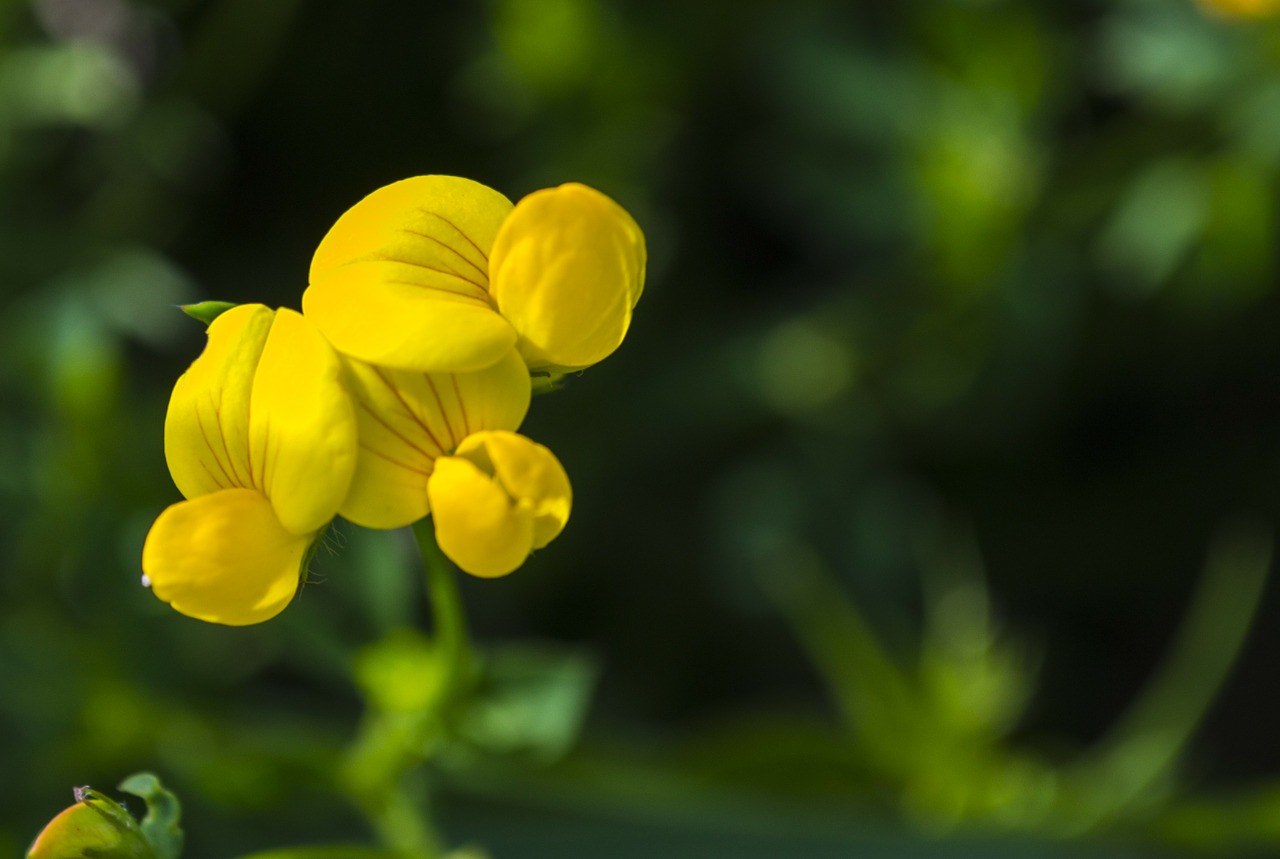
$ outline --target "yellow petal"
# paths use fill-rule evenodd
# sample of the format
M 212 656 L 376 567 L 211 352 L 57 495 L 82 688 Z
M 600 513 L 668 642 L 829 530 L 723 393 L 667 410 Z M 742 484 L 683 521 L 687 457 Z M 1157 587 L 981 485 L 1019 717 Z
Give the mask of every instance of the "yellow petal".
M 302 570 L 302 564 L 314 534 L 292 535 L 281 526 L 268 499 L 252 489 L 227 489 L 172 505 L 161 513 L 153 525 L 143 546 L 142 567 L 156 596 L 183 614 L 206 621 L 230 625 L 246 625 L 268 620 L 286 607 L 297 590 Z
M 219 316 L 208 328 L 208 342 L 202 354 L 177 381 L 169 403 L 164 432 L 165 455 L 175 484 L 185 497 L 192 498 L 225 488 L 254 486 L 249 453 L 249 406 L 256 367 L 274 320 L 274 313 L 261 304 L 238 305 Z
M 347 358 L 348 386 L 357 408 L 359 432 L 359 454 L 351 489 L 339 512 L 354 523 L 371 528 L 394 528 L 413 523 L 429 513 L 426 484 L 436 458 L 452 451 L 469 434 L 484 429 L 515 429 L 523 420 L 530 404 L 531 386 L 527 369 L 515 351 L 509 351 L 497 364 L 473 373 L 421 374 L 378 367 Z
M 563 466 L 548 448 L 514 432 L 480 432 L 467 438 L 457 449 L 456 455 L 471 460 L 493 476 L 515 503 L 530 513 L 534 524 L 533 549 L 541 548 L 558 536 L 568 521 L 572 504 L 572 490 Z
M 477 370 L 494 363 L 513 347 L 517 332 L 488 303 L 487 294 L 481 297 L 452 292 L 437 285 L 435 273 L 398 262 L 367 261 L 332 269 L 313 279 L 303 296 L 303 309 L 338 350 L 350 356 L 379 365 L 424 372 Z
M 518 203 L 503 224 L 493 245 L 490 264 L 490 292 L 497 307 L 519 334 L 518 348 L 530 367 L 563 371 L 584 368 L 610 355 L 622 341 L 630 325 L 632 309 L 642 293 L 646 262 L 644 235 L 629 214 L 608 197 L 586 186 L 571 183 L 529 194 Z
M 324 237 L 313 258 L 303 309 L 340 351 L 371 363 L 426 372 L 479 369 L 498 360 L 515 341 L 515 332 L 495 313 L 489 295 L 489 253 L 500 226 L 513 206 L 502 194 L 471 180 L 447 176 L 424 176 L 407 179 L 378 189 L 347 211 Z
M 343 384 L 343 369 L 337 354 L 310 322 L 290 309 L 279 310 L 261 355 L 252 390 L 250 420 L 250 448 L 255 487 L 266 492 L 283 527 L 295 534 L 310 533 L 321 528 L 333 518 L 347 494 L 356 463 L 357 427 L 353 403 Z
M 284 527 L 297 534 L 313 532 L 332 518 L 346 494 L 355 465 L 356 427 L 353 407 L 342 383 L 338 356 L 311 323 L 292 310 L 274 312 L 261 305 L 241 305 L 219 316 L 209 327 L 207 348 L 175 385 L 166 418 L 165 452 L 174 481 L 188 499 L 231 487 L 258 489 L 270 498 Z
M 530 514 L 512 502 L 502 487 L 470 461 L 459 457 L 445 457 L 438 460 L 428 484 L 437 541 L 443 553 L 464 571 L 482 577 L 497 577 L 508 574 L 520 566 L 533 548 L 533 522 Z
M 562 466 L 547 448 L 510 431 L 483 431 L 470 436 L 459 445 L 455 455 L 438 459 L 428 487 L 437 540 L 443 552 L 464 571 L 483 577 L 503 576 L 519 567 L 530 552 L 545 545 L 562 531 L 571 508 L 571 490 Z

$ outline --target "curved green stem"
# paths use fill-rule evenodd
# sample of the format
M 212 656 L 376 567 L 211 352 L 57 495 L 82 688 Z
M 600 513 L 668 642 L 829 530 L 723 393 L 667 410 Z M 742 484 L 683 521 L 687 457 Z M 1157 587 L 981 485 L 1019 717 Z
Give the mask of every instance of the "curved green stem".
M 438 859 L 446 854 L 431 817 L 427 784 L 413 776 L 428 761 L 447 730 L 448 712 L 470 681 L 472 665 L 464 612 L 453 567 L 436 543 L 433 523 L 425 519 L 412 527 L 423 561 L 426 589 L 433 620 L 433 643 L 440 673 L 441 694 L 419 710 L 384 712 L 373 705 L 367 714 L 359 735 L 348 754 L 345 771 L 346 789 L 370 823 L 383 847 L 408 859 Z
M 471 667 L 469 641 L 463 608 L 452 563 L 446 558 L 436 542 L 433 522 L 429 519 L 423 519 L 413 525 L 413 530 L 424 565 L 427 593 L 432 614 L 436 644 L 440 649 L 446 699 L 451 696 L 469 675 Z

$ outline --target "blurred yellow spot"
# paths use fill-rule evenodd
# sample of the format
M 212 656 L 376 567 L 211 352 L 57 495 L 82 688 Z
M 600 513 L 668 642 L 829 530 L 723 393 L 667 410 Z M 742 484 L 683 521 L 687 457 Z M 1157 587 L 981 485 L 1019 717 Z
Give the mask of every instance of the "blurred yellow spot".
M 1280 0 L 1197 0 L 1197 4 L 1204 12 L 1221 17 L 1232 18 L 1265 18 L 1280 12 Z

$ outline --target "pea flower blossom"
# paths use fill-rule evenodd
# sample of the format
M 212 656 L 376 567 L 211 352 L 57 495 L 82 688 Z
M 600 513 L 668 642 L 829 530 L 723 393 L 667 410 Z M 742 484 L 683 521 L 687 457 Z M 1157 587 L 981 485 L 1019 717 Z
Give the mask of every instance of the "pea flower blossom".
M 642 232 L 624 208 L 597 191 L 576 182 L 534 192 L 513 205 L 504 195 L 479 183 L 458 177 L 433 175 L 402 180 L 374 191 L 342 215 L 323 239 L 314 255 L 302 308 L 340 352 L 376 365 L 423 372 L 473 371 L 493 365 L 514 347 L 531 369 L 561 372 L 586 368 L 612 353 L 623 340 L 644 284 L 646 250 Z
M 231 625 L 259 623 L 279 613 L 294 597 L 310 548 L 347 496 L 356 462 L 356 421 L 352 403 L 342 382 L 340 358 L 310 322 L 292 310 L 273 311 L 261 305 L 240 305 L 220 315 L 209 325 L 207 347 L 174 386 L 165 421 L 165 456 L 175 483 L 186 499 L 163 510 L 151 528 L 143 547 L 142 568 L 155 595 L 182 613 L 203 620 Z
M 464 571 L 482 577 L 506 576 L 562 531 L 570 515 L 573 494 L 565 470 L 549 449 L 517 433 L 531 403 L 531 371 L 553 374 L 585 368 L 612 354 L 625 336 L 644 283 L 646 252 L 643 234 L 629 214 L 601 192 L 573 183 L 531 193 L 514 205 L 496 190 L 457 176 L 421 176 L 380 188 L 343 214 L 321 241 L 313 258 L 302 314 L 255 305 L 217 305 L 204 351 L 175 385 L 165 422 L 165 457 L 183 500 L 160 513 L 143 546 L 143 576 L 157 597 L 189 616 L 233 626 L 270 619 L 291 602 L 319 534 L 337 514 L 364 528 L 393 529 L 432 518 L 439 549 Z
M 532 393 L 528 371 L 516 353 L 510 350 L 497 364 L 476 372 L 425 374 L 380 367 L 347 357 L 347 383 L 357 409 L 359 452 L 350 491 L 339 512 L 357 525 L 384 529 L 404 526 L 431 515 L 440 549 L 466 572 L 489 578 L 514 571 L 534 549 L 540 548 L 561 532 L 570 512 L 571 492 L 566 474 L 550 451 L 515 432 L 528 410 Z

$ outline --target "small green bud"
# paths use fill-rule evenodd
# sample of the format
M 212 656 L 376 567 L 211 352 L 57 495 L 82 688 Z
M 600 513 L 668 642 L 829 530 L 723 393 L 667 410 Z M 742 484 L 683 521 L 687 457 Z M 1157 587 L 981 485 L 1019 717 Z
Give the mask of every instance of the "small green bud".
M 207 326 L 220 315 L 236 306 L 236 303 L 221 301 L 206 301 L 197 303 L 179 306 L 181 310 L 189 316 L 203 323 Z

